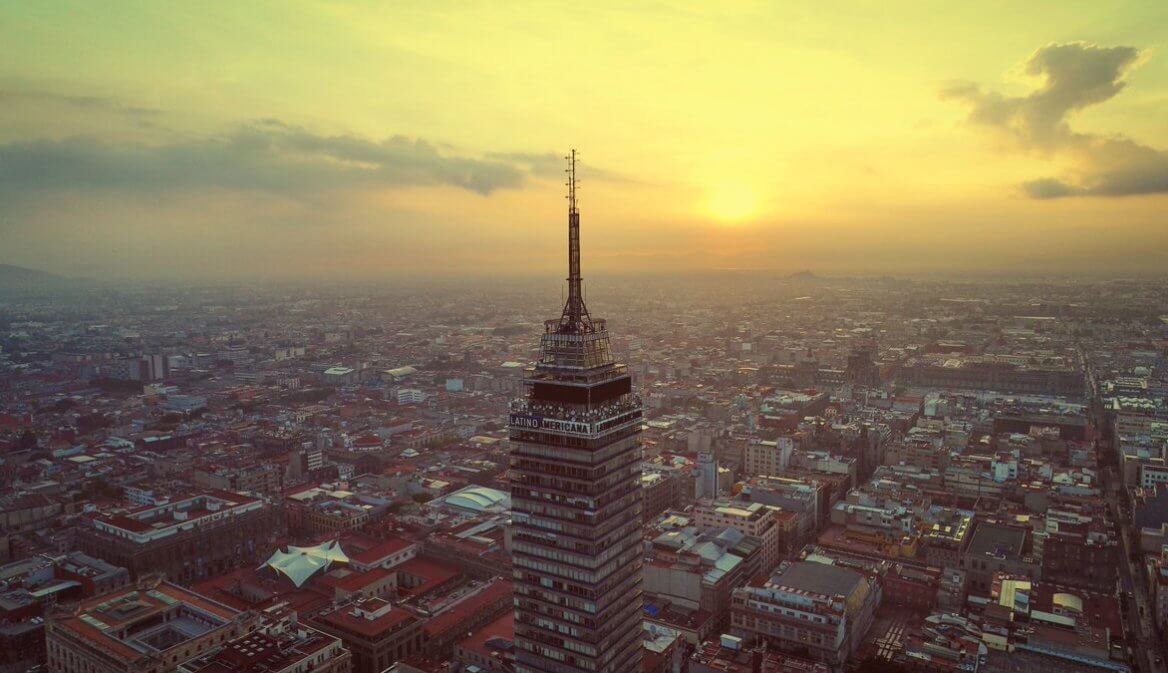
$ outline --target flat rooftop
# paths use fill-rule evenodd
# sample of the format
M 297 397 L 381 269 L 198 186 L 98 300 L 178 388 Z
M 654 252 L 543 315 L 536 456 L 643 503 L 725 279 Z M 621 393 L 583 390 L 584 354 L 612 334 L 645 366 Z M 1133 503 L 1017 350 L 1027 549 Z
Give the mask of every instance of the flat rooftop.
M 977 525 L 973 533 L 967 548 L 968 553 L 979 556 L 990 555 L 997 557 L 1018 558 L 1022 556 L 1026 535 L 1023 529 L 992 523 L 982 522 Z
M 861 574 L 853 570 L 814 562 L 794 562 L 775 572 L 770 579 L 771 584 L 801 591 L 829 596 L 848 596 L 854 591 L 864 578 Z

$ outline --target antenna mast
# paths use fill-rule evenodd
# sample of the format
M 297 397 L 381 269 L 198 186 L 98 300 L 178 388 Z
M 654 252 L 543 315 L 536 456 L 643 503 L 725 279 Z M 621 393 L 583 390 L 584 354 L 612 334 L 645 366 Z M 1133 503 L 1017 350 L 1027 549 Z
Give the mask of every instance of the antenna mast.
M 577 188 L 576 165 L 576 150 L 572 149 L 570 154 L 565 157 L 567 161 L 566 173 L 568 178 L 566 184 L 568 188 L 567 198 L 568 202 L 568 260 L 569 264 L 568 295 L 561 320 L 561 330 L 573 332 L 593 332 L 591 320 L 584 302 L 581 288 L 582 280 L 580 266 L 579 215 L 576 192 Z

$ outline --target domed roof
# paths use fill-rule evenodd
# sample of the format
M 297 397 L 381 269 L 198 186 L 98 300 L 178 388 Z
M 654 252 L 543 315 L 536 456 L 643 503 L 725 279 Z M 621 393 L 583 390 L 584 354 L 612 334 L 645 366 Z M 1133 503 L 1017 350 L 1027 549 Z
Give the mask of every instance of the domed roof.
M 496 509 L 505 509 L 509 507 L 509 497 L 507 493 L 494 489 L 478 486 L 472 486 L 460 490 L 448 496 L 444 500 L 445 504 L 477 512 L 481 512 Z

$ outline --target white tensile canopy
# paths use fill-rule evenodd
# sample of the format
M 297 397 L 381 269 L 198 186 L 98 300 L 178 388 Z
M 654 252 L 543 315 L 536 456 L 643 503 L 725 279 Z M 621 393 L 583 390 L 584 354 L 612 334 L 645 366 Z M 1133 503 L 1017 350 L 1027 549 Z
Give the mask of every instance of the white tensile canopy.
M 318 571 L 327 568 L 334 562 L 348 562 L 349 559 L 336 540 L 331 540 L 312 547 L 288 546 L 287 551 L 278 548 L 267 561 L 266 565 L 288 577 L 298 588 Z

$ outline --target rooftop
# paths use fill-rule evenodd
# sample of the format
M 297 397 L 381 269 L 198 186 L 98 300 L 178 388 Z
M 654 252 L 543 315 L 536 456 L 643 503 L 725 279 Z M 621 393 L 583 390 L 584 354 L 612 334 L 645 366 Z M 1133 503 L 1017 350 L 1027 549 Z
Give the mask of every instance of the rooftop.
M 780 567 L 771 577 L 768 584 L 793 590 L 829 596 L 850 596 L 865 578 L 856 571 L 835 566 L 811 562 L 793 562 Z
M 91 599 L 80 604 L 74 614 L 59 621 L 58 628 L 63 632 L 84 640 L 126 662 L 132 662 L 154 653 L 168 650 L 231 622 L 239 613 L 228 607 L 173 584 L 162 582 L 152 588 L 145 585 Z
M 459 643 L 460 647 L 477 652 L 481 655 L 496 658 L 507 658 L 514 650 L 514 611 L 509 609 L 502 615 L 473 632 Z
M 502 491 L 481 486 L 469 486 L 444 497 L 441 501 L 447 505 L 476 512 L 480 512 L 510 509 L 510 498 L 508 494 Z
M 253 632 L 231 641 L 216 651 L 188 662 L 179 669 L 185 673 L 265 673 L 284 670 L 317 655 L 327 649 L 331 649 L 334 657 L 343 653 L 339 639 L 302 626 L 295 630 L 276 634 L 261 632 Z
M 977 525 L 968 544 L 967 553 L 974 555 L 991 555 L 996 557 L 1021 558 L 1027 533 L 1023 529 L 986 522 L 982 522 Z
M 349 559 L 337 541 L 328 541 L 312 547 L 289 546 L 287 550 L 277 549 L 266 562 L 267 566 L 289 578 L 297 588 L 319 571 L 329 568 L 333 562 L 347 563 Z
M 402 607 L 396 606 L 385 600 L 378 598 L 365 598 L 348 605 L 341 606 L 316 618 L 322 626 L 331 627 L 339 631 L 356 634 L 368 638 L 379 638 L 399 629 L 411 621 L 417 621 L 416 614 Z

